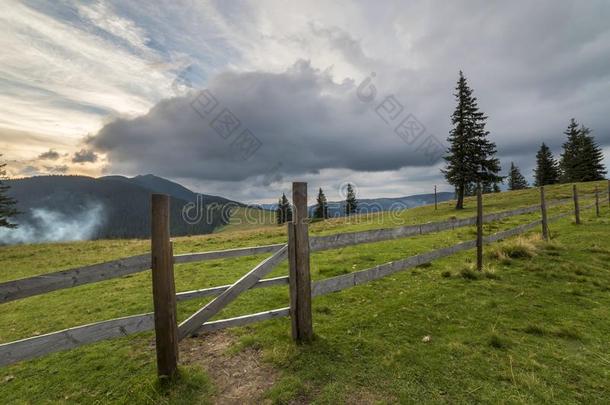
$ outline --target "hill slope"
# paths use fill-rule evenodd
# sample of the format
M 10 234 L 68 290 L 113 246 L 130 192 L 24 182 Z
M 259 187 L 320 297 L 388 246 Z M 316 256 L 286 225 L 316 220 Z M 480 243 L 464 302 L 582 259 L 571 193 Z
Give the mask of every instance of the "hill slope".
M 148 237 L 150 230 L 150 196 L 152 192 L 169 191 L 170 185 L 158 178 L 153 179 L 145 176 L 145 181 L 134 181 L 118 177 L 94 178 L 82 176 L 39 176 L 23 179 L 5 181 L 11 187 L 8 193 L 18 201 L 18 208 L 23 214 L 17 217 L 20 227 L 15 230 L 3 230 L 0 234 L 0 243 L 9 243 L 111 238 L 133 238 Z M 182 220 L 182 208 L 191 201 L 180 197 L 188 197 L 186 191 L 178 189 L 172 195 L 171 202 L 172 234 L 177 235 L 210 233 L 224 222 L 219 213 L 213 212 L 208 216 L 210 220 L 192 225 Z M 214 197 L 215 201 L 223 204 L 229 200 Z
M 247 402 L 306 403 L 606 403 L 610 393 L 608 374 L 610 320 L 610 210 L 606 202 L 598 219 L 593 210 L 582 211 L 582 225 L 576 226 L 569 217 L 550 225 L 552 243 L 540 242 L 537 229 L 524 237 L 485 247 L 485 273 L 472 273 L 474 251 L 468 251 L 361 286 L 312 300 L 316 340 L 309 345 L 296 346 L 291 342 L 289 319 L 276 319 L 181 342 L 182 377 L 169 387 L 156 384 L 154 338 L 151 332 L 103 342 L 0 369 L 0 389 L 5 403 L 69 402 L 88 403 L 102 400 L 107 403 L 214 403 L 223 392 L 212 385 L 225 382 L 241 387 Z M 0 343 L 81 324 L 152 311 L 150 274 L 144 273 L 5 304 L 0 315 Z M 147 240 L 99 241 L 62 244 L 0 247 L 0 280 L 9 280 L 145 252 L 150 248 Z M 474 227 L 312 254 L 311 268 L 313 280 L 349 273 L 474 238 Z M 440 204 L 438 212 L 431 207 L 414 208 L 403 212 L 335 219 L 309 225 L 312 236 L 474 216 L 474 200 L 466 199 L 466 210 L 455 212 L 450 201 Z M 232 283 L 262 260 L 263 256 L 176 265 L 176 290 L 185 291 Z M 285 227 L 266 228 L 175 239 L 176 254 L 285 242 Z M 223 318 L 287 306 L 289 299 L 285 285 L 248 291 L 218 316 Z M 540 201 L 537 189 L 485 195 L 485 213 L 532 205 Z M 538 214 L 528 214 L 485 225 L 486 235 L 539 219 Z M 179 302 L 178 317 L 183 320 L 211 298 Z M 547 187 L 548 199 L 570 197 L 571 184 Z M 605 190 L 607 182 L 579 184 L 581 192 L 591 192 L 596 184 Z M 571 205 L 550 208 L 549 215 L 571 211 Z M 259 376 L 268 388 L 258 389 L 251 376 Z M 267 277 L 286 275 L 285 263 Z M 244 359 L 252 359 L 257 368 L 240 368 Z M 233 373 L 208 373 L 205 369 L 237 370 Z M 592 199 L 582 198 L 581 205 L 588 205 Z
M 234 204 L 241 207 L 243 204 L 222 197 L 204 194 L 198 194 L 183 186 L 177 183 L 151 174 L 140 175 L 130 178 L 122 176 L 107 176 L 99 178 L 101 180 L 115 180 L 137 185 L 152 192 L 157 193 L 167 194 L 177 199 L 189 202 L 195 202 L 198 195 L 202 196 L 206 204 L 212 203 L 223 204 Z
M 420 194 L 408 196 L 388 198 L 358 199 L 359 209 L 360 212 L 371 213 L 386 211 L 397 211 L 421 206 L 425 205 L 434 204 L 434 194 Z M 328 201 L 329 217 L 333 218 L 340 217 L 345 215 L 345 201 Z M 454 198 L 454 192 L 437 192 L 437 199 L 438 203 L 450 200 Z M 260 207 L 267 210 L 275 210 L 278 204 L 261 204 Z M 308 209 L 311 217 L 315 209 L 315 205 L 310 205 Z

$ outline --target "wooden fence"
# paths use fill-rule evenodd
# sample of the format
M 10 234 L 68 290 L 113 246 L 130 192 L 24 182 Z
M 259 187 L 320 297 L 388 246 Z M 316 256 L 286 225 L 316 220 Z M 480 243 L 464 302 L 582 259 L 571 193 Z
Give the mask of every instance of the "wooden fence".
M 311 308 L 311 298 L 338 291 L 372 281 L 438 259 L 524 233 L 541 226 L 543 237 L 549 238 L 548 223 L 573 215 L 576 223 L 580 225 L 580 211 L 595 207 L 598 216 L 601 201 L 607 200 L 610 206 L 610 180 L 608 195 L 601 198 L 597 189 L 595 193 L 581 198 L 594 198 L 595 203 L 580 207 L 576 185 L 573 190 L 573 198 L 545 202 L 544 187 L 541 187 L 541 204 L 484 215 L 481 197 L 477 216 L 422 224 L 313 237 L 308 234 L 306 183 L 293 183 L 294 221 L 288 224 L 288 243 L 177 255 L 173 255 L 169 234 L 168 200 L 166 196 L 153 195 L 151 253 L 8 282 L 0 283 L 0 304 L 54 291 L 129 275 L 152 269 L 155 312 L 136 315 L 89 324 L 7 343 L 0 344 L 0 366 L 2 366 L 99 341 L 156 329 L 158 371 L 160 375 L 173 375 L 178 360 L 177 347 L 179 340 L 194 335 L 279 317 L 291 316 L 292 337 L 297 341 L 309 341 L 313 335 Z M 311 282 L 309 268 L 310 253 L 350 246 L 417 236 L 477 225 L 477 239 L 339 276 Z M 173 271 L 174 264 L 256 255 L 272 254 L 233 284 L 175 293 Z M 262 288 L 279 285 L 289 285 L 290 301 L 287 307 L 226 319 L 211 321 L 213 317 L 242 293 L 252 288 Z M 537 212 L 541 214 L 541 219 L 486 236 L 481 225 L 507 218 Z M 212 300 L 178 325 L 175 316 L 176 301 L 182 301 L 214 295 Z M 262 278 L 285 260 L 289 261 L 289 276 Z M 547 217 L 547 207 L 562 206 L 572 201 L 574 210 Z

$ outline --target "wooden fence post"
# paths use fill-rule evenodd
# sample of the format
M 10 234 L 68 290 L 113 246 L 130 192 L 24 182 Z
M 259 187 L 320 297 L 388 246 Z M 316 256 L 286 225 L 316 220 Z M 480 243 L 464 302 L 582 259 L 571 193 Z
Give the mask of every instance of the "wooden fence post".
M 161 194 L 152 194 L 151 224 L 151 255 L 154 313 L 156 346 L 158 375 L 172 378 L 177 371 L 178 351 L 177 322 L 177 314 L 173 268 L 173 249 L 170 240 L 170 221 L 169 196 Z
M 477 231 L 476 243 L 477 249 L 477 270 L 482 272 L 483 264 L 483 210 L 482 189 L 480 183 L 477 189 L 477 221 L 476 219 Z
M 435 185 L 434 188 L 434 198 L 435 210 L 437 210 L 438 209 L 437 204 L 438 200 L 437 202 L 437 185 Z
M 574 184 L 573 187 L 573 192 L 574 208 L 575 222 L 577 225 L 581 223 L 580 219 L 580 215 L 579 202 L 577 188 L 576 184 Z
M 599 217 L 600 215 L 599 197 L 599 193 L 598 186 L 595 186 L 595 200 L 596 216 Z
M 292 222 L 288 223 L 288 239 L 290 298 L 290 313 L 293 339 L 298 342 L 310 342 L 313 338 L 311 295 L 310 256 L 310 250 L 308 232 L 307 186 L 306 182 L 293 182 L 293 213 Z
M 608 180 L 608 203 L 610 209 L 610 180 Z
M 549 232 L 548 225 L 547 210 L 545 198 L 545 191 L 544 186 L 540 187 L 541 208 L 542 230 L 542 235 L 544 240 L 547 241 L 549 240 Z

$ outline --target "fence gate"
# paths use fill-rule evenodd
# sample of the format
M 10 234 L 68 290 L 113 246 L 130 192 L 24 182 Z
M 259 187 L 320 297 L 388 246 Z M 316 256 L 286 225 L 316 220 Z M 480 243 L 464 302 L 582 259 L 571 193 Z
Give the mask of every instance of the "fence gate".
M 169 230 L 169 196 L 156 194 L 152 198 L 152 214 L 151 255 L 153 275 L 153 290 L 155 309 L 155 323 L 158 372 L 159 376 L 171 376 L 177 371 L 178 351 L 178 342 L 189 336 L 195 336 L 205 330 L 207 322 L 229 304 L 238 298 L 240 294 L 255 286 L 265 276 L 284 260 L 289 259 L 290 308 L 289 313 L 292 319 L 292 335 L 295 341 L 310 341 L 313 337 L 311 306 L 311 285 L 309 259 L 309 248 L 307 215 L 307 183 L 295 182 L 293 186 L 293 220 L 288 225 L 288 244 L 281 245 L 278 250 L 247 273 L 212 300 L 176 326 L 176 298 L 173 273 L 173 256 Z

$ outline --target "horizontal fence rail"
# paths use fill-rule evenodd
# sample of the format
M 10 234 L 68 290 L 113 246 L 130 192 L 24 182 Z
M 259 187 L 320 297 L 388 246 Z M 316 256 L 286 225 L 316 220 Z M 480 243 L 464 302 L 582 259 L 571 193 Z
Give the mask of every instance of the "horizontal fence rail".
M 275 253 L 283 247 L 286 243 L 280 243 L 278 244 L 266 245 L 262 246 L 238 248 L 225 250 L 183 254 L 174 256 L 174 263 L 179 264 L 206 261 L 211 260 L 222 259 L 256 255 L 268 253 Z
M 154 313 L 147 313 L 104 321 L 70 328 L 55 332 L 7 343 L 0 344 L 0 366 L 5 366 L 23 360 L 36 358 L 47 354 L 70 349 L 108 339 L 131 335 L 137 333 L 152 330 L 154 326 Z
M 150 254 L 141 254 L 143 255 L 134 256 L 108 262 L 85 266 L 77 268 L 11 281 L 0 283 L 0 303 L 11 301 L 54 291 L 124 276 L 144 271 L 150 269 Z
M 0 283 L 0 303 L 12 301 L 81 285 L 103 281 L 149 270 L 151 266 L 150 253 L 144 254 L 97 264 L 45 274 L 28 278 Z M 281 248 L 284 244 L 271 245 L 195 253 L 174 256 L 175 263 L 187 263 L 255 255 L 267 253 L 274 253 Z
M 93 323 L 16 341 L 0 344 L 0 367 L 18 362 L 108 339 L 126 336 L 154 329 L 154 313 L 136 315 Z M 376 280 L 398 272 L 464 251 L 476 247 L 476 241 L 472 240 L 391 262 L 363 270 L 312 282 L 312 296 L 316 297 L 335 292 Z M 282 308 L 209 322 L 210 314 L 206 312 L 205 320 L 193 330 L 197 333 L 206 333 L 229 327 L 241 326 L 260 321 L 289 316 L 289 308 Z M 260 288 L 288 284 L 288 277 L 284 276 L 267 279 L 256 278 L 265 274 L 273 266 L 263 265 L 264 272 L 257 272 L 256 277 L 245 275 L 242 279 L 248 280 L 248 284 L 241 284 L 239 288 Z M 525 233 L 541 225 L 541 219 L 487 236 L 482 239 L 487 244 Z M 234 284 L 178 293 L 176 295 L 177 300 L 181 301 L 226 293 Z M 532 212 L 533 206 L 487 215 L 487 221 L 491 221 Z M 278 254 L 286 244 L 256 247 L 274 253 L 275 259 L 270 261 L 275 265 L 285 258 L 285 249 Z M 323 245 L 317 245 L 317 250 L 332 249 L 333 244 L 343 244 L 346 240 L 318 237 L 333 241 Z M 244 253 L 256 248 L 230 249 L 232 257 L 243 256 L 254 253 Z M 572 211 L 549 217 L 547 221 L 552 222 L 573 215 Z M 370 239 L 351 236 L 369 231 L 346 234 L 357 243 L 366 243 L 358 241 Z M 207 257 L 221 258 L 224 256 L 213 256 L 226 251 L 217 251 Z M 594 203 L 580 208 L 583 210 L 595 207 Z M 109 264 L 105 263 L 86 267 L 90 268 Z M 231 293 L 228 297 L 232 300 L 237 296 Z M 268 263 L 273 256 L 260 263 Z M 135 256 L 130 259 L 142 258 L 144 256 Z M 608 196 L 599 201 L 607 201 Z M 263 250 L 255 250 L 257 255 Z M 467 219 L 446 222 L 466 221 Z
M 33 296 L 73 287 L 107 280 L 150 270 L 150 253 L 144 254 L 106 262 L 0 283 L 0 304 Z M 474 225 L 476 221 L 476 216 L 462 219 L 458 219 L 392 228 L 386 228 L 324 236 L 310 237 L 311 251 L 323 251 L 357 244 L 378 242 L 388 240 L 432 233 Z M 180 264 L 257 255 L 268 253 L 276 253 L 286 244 L 281 243 L 269 245 L 175 255 L 174 264 Z M 540 204 L 527 207 L 484 215 L 484 223 L 500 220 L 514 216 L 537 212 L 540 208 Z M 571 199 L 561 199 L 548 204 L 549 207 L 564 204 Z M 584 194 L 581 198 L 587 198 Z
M 218 295 L 230 288 L 232 284 L 226 285 L 190 291 L 182 292 L 176 294 L 177 301 L 181 301 L 198 298 L 209 296 L 213 296 Z M 289 285 L 289 276 L 280 276 L 273 278 L 260 280 L 250 288 L 261 288 L 273 286 L 278 285 Z

